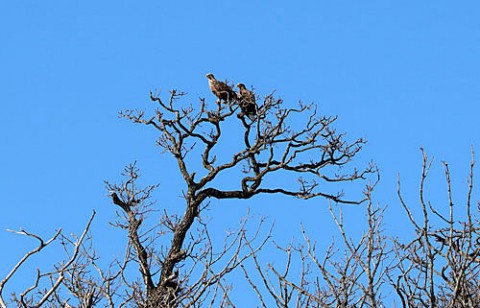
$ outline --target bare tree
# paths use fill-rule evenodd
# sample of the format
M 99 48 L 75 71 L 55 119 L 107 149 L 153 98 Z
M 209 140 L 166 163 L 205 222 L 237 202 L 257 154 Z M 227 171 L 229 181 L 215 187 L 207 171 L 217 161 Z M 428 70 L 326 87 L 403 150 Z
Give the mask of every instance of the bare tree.
M 203 214 L 211 199 L 249 199 L 255 196 L 277 194 L 304 199 L 321 197 L 337 204 L 359 204 L 369 199 L 369 195 L 347 197 L 342 190 L 350 183 L 363 180 L 377 171 L 373 164 L 359 170 L 350 166 L 352 161 L 366 143 L 361 138 L 348 142 L 345 134 L 337 132 L 333 126 L 337 118 L 318 115 L 316 107 L 299 103 L 297 107 L 284 107 L 284 101 L 271 94 L 265 96 L 257 108 L 246 117 L 238 101 L 227 102 L 219 100 L 209 104 L 205 98 L 194 104 L 187 103 L 185 93 L 173 89 L 166 99 L 150 92 L 150 98 L 157 108 L 149 115 L 145 111 L 131 110 L 119 112 L 121 117 L 154 129 L 160 135 L 156 143 L 176 161 L 179 173 L 183 179 L 184 211 L 182 215 L 169 213 L 154 202 L 152 196 L 157 185 L 139 186 L 140 171 L 134 162 L 125 168 L 122 181 L 115 183 L 106 182 L 106 187 L 116 208 L 117 218 L 111 225 L 126 231 L 128 241 L 124 257 L 112 260 L 107 268 L 103 267 L 89 237 L 84 241 L 90 221 L 82 237 L 75 239 L 61 238 L 67 252 L 72 246 L 75 252 L 52 273 L 40 274 L 37 281 L 44 277 L 50 277 L 49 288 L 40 292 L 43 296 L 36 305 L 34 296 L 26 300 L 26 295 L 42 289 L 36 284 L 13 300 L 25 307 L 44 305 L 55 307 L 168 307 L 235 306 L 229 294 L 233 288 L 226 278 L 229 273 L 246 265 L 248 260 L 255 260 L 271 237 L 271 228 L 265 227 L 263 218 L 257 221 L 253 232 L 247 232 L 252 219 L 248 217 L 241 219 L 239 225 L 225 237 L 223 245 L 213 241 L 208 230 L 208 218 Z M 284 184 L 274 180 L 278 176 L 296 179 L 297 185 Z M 236 175 L 227 181 L 231 188 L 227 189 L 217 183 L 228 174 Z M 302 292 L 307 297 L 299 299 L 299 303 L 306 303 L 319 294 Z M 61 235 L 57 234 L 47 243 L 40 239 L 38 251 Z M 299 290 L 302 286 L 281 280 L 281 284 Z M 309 246 L 306 252 L 314 259 L 315 248 Z M 291 300 L 278 298 L 277 302 L 287 304 Z M 226 145 L 234 136 L 234 147 Z M 368 292 L 375 292 L 376 285 L 372 284 Z M 366 300 L 377 297 L 372 293 Z M 279 273 L 272 267 L 272 271 L 279 277 Z M 62 279 L 52 279 L 56 274 Z
M 443 162 L 448 199 L 445 206 L 435 206 L 428 199 L 426 183 L 432 162 L 423 150 L 423 164 L 419 186 L 420 216 L 412 210 L 413 206 L 408 206 L 401 193 L 399 180 L 398 185 L 398 197 L 415 236 L 409 240 L 408 236 L 388 238 L 382 222 L 386 208 L 373 206 L 371 193 L 375 184 L 366 188 L 365 195 L 367 199 L 366 214 L 366 230 L 358 240 L 353 240 L 344 222 L 342 208 L 329 207 L 332 217 L 338 228 L 338 235 L 325 251 L 317 249 L 317 241 L 302 229 L 304 237 L 303 243 L 293 243 L 286 247 L 276 247 L 285 255 L 286 263 L 280 266 L 270 263 L 265 266 L 259 262 L 257 255 L 251 256 L 257 272 L 253 273 L 242 265 L 245 277 L 256 294 L 262 307 L 272 307 L 272 301 L 278 307 L 392 307 L 399 303 L 403 307 L 480 307 L 480 299 L 478 288 L 480 284 L 480 251 L 479 222 L 480 202 L 473 208 L 472 203 L 474 187 L 474 157 L 472 153 L 465 205 L 455 205 L 449 166 Z
M 443 162 L 448 200 L 439 206 L 428 200 L 427 181 L 432 162 L 423 150 L 423 162 L 419 190 L 419 206 L 409 205 L 403 196 L 398 180 L 398 198 L 415 237 L 387 237 L 383 222 L 386 208 L 373 203 L 372 192 L 379 179 L 376 167 L 372 164 L 361 170 L 349 167 L 365 143 L 362 139 L 350 141 L 333 127 L 337 117 L 319 116 L 314 105 L 299 105 L 293 108 L 284 106 L 284 102 L 270 94 L 251 101 L 263 101 L 246 115 L 239 102 L 218 100 L 210 104 L 204 98 L 195 104 L 186 103 L 186 94 L 173 89 L 166 99 L 150 92 L 150 99 L 157 106 L 150 115 L 143 111 L 129 110 L 120 113 L 121 117 L 154 129 L 159 135 L 157 144 L 174 159 L 183 183 L 183 214 L 173 214 L 152 199 L 157 185 L 140 185 L 140 172 L 135 162 L 126 167 L 119 182 L 105 184 L 116 210 L 116 219 L 111 225 L 126 232 L 126 248 L 123 257 L 110 260 L 107 266 L 97 253 L 89 229 L 95 213 L 90 218 L 81 236 L 65 237 L 59 229 L 48 241 L 35 234 L 22 230 L 13 232 L 37 240 L 39 245 L 25 254 L 0 283 L 0 308 L 12 304 L 21 307 L 235 307 L 229 275 L 235 270 L 242 276 L 262 307 L 385 307 L 399 304 L 403 307 L 479 307 L 480 266 L 479 203 L 473 201 L 475 164 L 473 150 L 465 204 L 460 206 L 454 201 L 449 165 Z M 285 247 L 272 240 L 272 232 L 263 219 L 239 218 L 239 225 L 229 232 L 221 244 L 209 232 L 209 221 L 205 212 L 211 199 L 249 199 L 259 195 L 269 196 L 275 194 L 306 199 L 321 197 L 330 202 L 330 213 L 339 233 L 324 251 L 310 231 L 302 228 L 302 242 L 293 241 Z M 65 259 L 48 272 L 38 270 L 31 287 L 13 294 L 10 300 L 4 297 L 5 287 L 28 259 L 55 242 L 60 242 L 66 254 Z M 344 204 L 358 205 L 365 202 L 365 231 L 360 236 L 352 236 L 344 219 Z M 264 262 L 260 253 L 271 246 L 284 258 L 284 263 Z M 366 184 L 362 195 L 349 197 L 342 192 L 350 182 Z M 285 177 L 297 179 L 297 185 L 290 185 L 295 181 L 275 181 Z M 377 179 L 371 184 L 372 174 Z
M 153 186 L 145 191 L 135 191 L 133 184 L 136 174 L 130 166 L 130 180 L 121 186 L 106 184 L 112 193 L 113 202 L 122 209 L 129 233 L 129 237 L 141 270 L 145 291 L 141 300 L 144 307 L 174 306 L 189 300 L 198 304 L 200 298 L 194 294 L 203 294 L 205 290 L 199 291 L 197 283 L 186 285 L 187 276 L 179 277 L 178 269 L 188 257 L 195 263 L 206 257 L 195 255 L 194 248 L 202 240 L 189 239 L 189 243 L 185 244 L 189 232 L 196 218 L 202 224 L 201 212 L 209 198 L 224 199 L 248 199 L 259 194 L 281 194 L 305 199 L 324 197 L 338 203 L 360 204 L 363 200 L 346 199 L 341 191 L 329 193 L 322 189 L 326 184 L 334 182 L 349 182 L 360 179 L 376 171 L 373 165 L 361 171 L 355 169 L 343 175 L 340 168 L 348 164 L 360 150 L 364 142 L 361 138 L 350 143 L 344 140 L 345 134 L 338 134 L 332 125 L 337 118 L 318 116 L 314 105 L 301 105 L 297 108 L 282 108 L 283 101 L 271 95 L 266 95 L 254 121 L 241 114 L 234 116 L 239 109 L 238 104 L 231 104 L 217 100 L 212 109 L 204 98 L 196 105 L 182 103 L 185 93 L 173 90 L 166 101 L 151 92 L 150 99 L 158 105 L 154 115 L 148 116 L 142 111 L 124 111 L 120 115 L 137 123 L 153 127 L 159 132 L 158 145 L 175 158 L 186 187 L 184 192 L 185 212 L 181 218 L 164 213 L 161 220 L 164 226 L 174 235 L 163 256 L 149 249 L 152 245 L 142 243 L 142 235 L 138 233 L 144 213 L 139 206 L 147 197 Z M 226 295 L 226 288 L 220 284 L 220 278 L 241 264 L 247 258 L 254 256 L 264 243 L 254 248 L 252 244 L 257 235 L 250 239 L 245 238 L 242 226 L 230 245 L 226 245 L 219 255 L 223 257 L 235 242 L 234 261 L 221 271 L 214 274 L 215 279 L 208 281 L 207 285 L 214 285 Z M 237 145 L 240 149 L 229 155 L 216 150 L 226 139 L 221 137 L 227 122 L 241 121 L 243 129 Z M 217 178 L 231 169 L 241 170 L 244 174 L 237 179 L 238 189 L 224 190 L 212 185 Z M 299 187 L 268 187 L 263 180 L 275 173 L 298 177 Z M 290 118 L 296 115 L 306 121 L 297 131 L 288 125 Z M 154 282 L 151 268 L 153 259 L 157 259 L 158 279 Z M 204 265 L 206 271 L 211 271 L 216 260 L 210 257 Z M 192 152 L 200 156 L 200 163 L 192 165 Z M 245 246 L 251 250 L 242 258 L 240 252 Z
M 40 236 L 22 229 L 18 231 L 8 230 L 14 233 L 32 238 L 38 241 L 38 246 L 24 254 L 24 256 L 14 265 L 12 269 L 0 283 L 0 307 L 7 307 L 8 302 L 4 297 L 3 291 L 6 285 L 24 264 L 34 255 L 40 252 L 54 242 L 60 239 L 67 254 L 67 259 L 59 264 L 55 265 L 54 271 L 44 272 L 37 268 L 37 274 L 34 280 L 33 285 L 22 292 L 18 295 L 14 293 L 12 301 L 19 307 L 40 307 L 48 303 L 57 292 L 64 281 L 66 272 L 71 269 L 78 256 L 84 240 L 89 230 L 92 221 L 95 215 L 94 211 L 81 236 L 72 238 L 63 235 L 62 230 L 58 230 L 50 239 L 45 240 Z
M 325 252 L 317 250 L 317 241 L 312 239 L 302 227 L 303 243 L 297 244 L 292 244 L 285 248 L 277 246 L 279 250 L 285 254 L 287 262 L 281 268 L 269 263 L 266 268 L 260 264 L 254 255 L 256 272 L 263 283 L 263 289 L 253 283 L 254 278 L 252 274 L 242 266 L 246 278 L 256 293 L 258 297 L 262 307 L 271 307 L 266 297 L 271 296 L 278 307 L 382 307 L 382 287 L 385 283 L 386 263 L 390 262 L 389 258 L 391 251 L 386 237 L 383 233 L 382 225 L 383 213 L 385 209 L 373 205 L 371 194 L 375 185 L 367 186 L 365 193 L 367 201 L 366 213 L 367 221 L 367 229 L 358 241 L 353 240 L 348 234 L 345 227 L 342 208 L 336 209 L 330 204 L 330 212 L 340 234 L 340 243 L 334 239 Z M 343 253 L 339 256 L 339 250 L 343 247 Z
M 416 307 L 420 306 L 437 307 L 478 307 L 480 303 L 478 288 L 480 281 L 480 236 L 479 217 L 480 203 L 477 202 L 476 211 L 472 210 L 473 177 L 475 161 L 472 153 L 465 206 L 454 206 L 449 165 L 443 162 L 448 195 L 448 213 L 443 213 L 427 200 L 425 190 L 425 185 L 432 162 L 422 148 L 423 162 L 419 193 L 422 215 L 420 219 L 414 216 L 411 209 L 404 200 L 400 191 L 400 180 L 398 186 L 398 195 L 417 236 L 409 242 L 405 243 L 398 239 L 394 241 L 395 256 L 397 261 L 394 268 L 388 273 L 390 282 L 404 307 Z

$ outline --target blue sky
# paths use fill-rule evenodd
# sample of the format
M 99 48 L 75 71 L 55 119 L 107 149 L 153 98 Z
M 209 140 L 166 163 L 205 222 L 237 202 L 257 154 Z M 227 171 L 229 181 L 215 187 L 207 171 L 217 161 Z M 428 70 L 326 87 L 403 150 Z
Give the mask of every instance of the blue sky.
M 449 161 L 459 202 L 463 201 L 471 146 L 478 149 L 479 136 L 480 4 L 474 1 L 463 1 L 455 5 L 450 1 L 304 1 L 299 4 L 291 1 L 141 1 L 100 1 L 64 2 L 15 1 L 0 3 L 0 68 L 1 112 L 0 131 L 2 171 L 0 178 L 1 207 L 0 230 L 22 228 L 47 236 L 60 226 L 67 232 L 80 233 L 93 208 L 99 213 L 92 228 L 106 253 L 118 253 L 112 238 L 122 241 L 122 235 L 106 223 L 114 217 L 113 207 L 105 196 L 103 180 L 116 181 L 124 165 L 137 160 L 147 183 L 161 183 L 156 195 L 160 206 L 181 208 L 179 177 L 171 167 L 171 160 L 154 146 L 155 132 L 117 118 L 117 112 L 123 109 L 149 109 L 148 93 L 152 88 L 164 93 L 172 87 L 188 92 L 190 102 L 202 97 L 212 98 L 204 75 L 210 71 L 220 78 L 252 85 L 262 94 L 274 90 L 288 102 L 316 102 L 321 113 L 340 116 L 336 127 L 352 138 L 364 137 L 369 141 L 357 163 L 361 165 L 373 160 L 381 169 L 382 180 L 375 194 L 377 203 L 389 206 L 385 223 L 394 235 L 401 232 L 405 224 L 396 218 L 401 211 L 395 194 L 397 173 L 401 173 L 407 198 L 415 205 L 421 162 L 420 145 L 437 159 L 429 184 L 432 199 L 446 206 L 444 183 L 440 161 Z M 256 215 L 266 215 L 277 223 L 277 238 L 289 241 L 300 221 L 313 231 L 332 227 L 325 200 L 303 201 L 283 198 L 255 198 L 246 202 L 212 202 L 211 217 L 228 217 L 224 224 L 233 223 L 250 207 Z M 1 230 L 0 241 L 11 253 L 1 255 L 0 277 L 31 243 Z M 348 207 L 346 215 L 354 222 L 363 212 L 360 208 Z

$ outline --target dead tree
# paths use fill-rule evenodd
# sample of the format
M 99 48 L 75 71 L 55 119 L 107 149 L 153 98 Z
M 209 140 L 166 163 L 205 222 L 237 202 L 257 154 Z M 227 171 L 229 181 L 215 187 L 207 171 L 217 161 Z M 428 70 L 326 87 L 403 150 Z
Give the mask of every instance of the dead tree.
M 226 236 L 222 245 L 212 239 L 208 229 L 208 221 L 203 212 L 207 207 L 210 199 L 249 199 L 259 195 L 277 194 L 304 199 L 320 197 L 339 204 L 360 204 L 370 196 L 347 196 L 342 192 L 347 184 L 365 180 L 370 174 L 378 172 L 373 164 L 359 170 L 351 167 L 351 163 L 366 142 L 360 138 L 349 142 L 345 134 L 337 132 L 333 126 L 337 118 L 318 115 L 316 106 L 300 104 L 296 107 L 284 107 L 284 102 L 271 94 L 265 96 L 255 111 L 255 116 L 246 117 L 237 101 L 208 103 L 204 98 L 194 104 L 186 103 L 185 93 L 174 90 L 165 99 L 151 92 L 150 99 L 157 106 L 150 116 L 144 111 L 129 110 L 121 112 L 119 116 L 157 130 L 159 137 L 156 143 L 175 160 L 183 182 L 184 214 L 172 214 L 153 201 L 152 195 L 157 185 L 140 186 L 139 181 L 140 174 L 135 162 L 125 168 L 122 181 L 114 183 L 106 182 L 106 187 L 117 212 L 117 218 L 113 225 L 125 231 L 128 243 L 123 258 L 111 260 L 107 269 L 96 252 L 88 232 L 91 219 L 81 237 L 66 238 L 58 232 L 48 241 L 25 231 L 18 232 L 39 240 L 39 247 L 26 254 L 0 284 L 0 307 L 7 307 L 2 292 L 5 285 L 28 258 L 59 238 L 69 257 L 48 273 L 39 272 L 33 286 L 13 297 L 12 302 L 21 307 L 145 307 L 168 307 L 235 306 L 230 295 L 232 287 L 225 278 L 233 271 L 243 266 L 250 260 L 255 260 L 271 236 L 271 229 L 264 227 L 264 220 L 260 218 L 252 229 L 250 217 L 239 219 L 239 225 Z M 228 180 L 229 189 L 216 184 L 227 174 L 236 174 Z M 282 280 L 282 285 L 297 289 L 303 286 Z M 278 182 L 274 178 L 290 178 L 295 185 Z M 304 300 L 309 301 L 320 294 L 312 293 Z M 234 136 L 233 146 L 224 146 Z M 314 248 L 309 247 L 305 253 L 313 254 Z M 370 292 L 375 292 L 376 284 Z
M 398 186 L 398 195 L 416 235 L 413 240 L 406 242 L 400 239 L 394 241 L 395 258 L 397 262 L 388 273 L 390 283 L 393 287 L 403 307 L 480 307 L 480 296 L 478 290 L 480 283 L 480 236 L 479 215 L 480 207 L 478 201 L 476 207 L 472 207 L 473 180 L 475 162 L 473 152 L 468 180 L 468 188 L 464 206 L 454 205 L 449 165 L 444 162 L 446 189 L 448 194 L 447 211 L 441 210 L 426 198 L 426 182 L 432 162 L 422 148 L 423 158 L 423 164 L 419 191 L 421 214 L 420 218 L 416 217 L 412 211 L 412 206 L 408 206 L 400 191 L 400 180 Z
M 158 106 L 154 114 L 149 116 L 143 111 L 123 111 L 120 116 L 155 129 L 159 134 L 157 144 L 173 156 L 177 163 L 178 169 L 185 183 L 185 213 L 180 217 L 164 214 L 161 220 L 163 224 L 172 234 L 171 242 L 162 256 L 153 250 L 140 232 L 144 214 L 140 205 L 147 199 L 152 187 L 136 191 L 133 184 L 137 176 L 133 166 L 129 166 L 130 179 L 122 185 L 107 184 L 114 202 L 121 210 L 132 247 L 142 275 L 141 283 L 145 291 L 136 295 L 139 299 L 136 303 L 143 307 L 173 307 L 181 303 L 186 306 L 200 300 L 205 291 L 195 284 L 187 284 L 188 273 L 179 274 L 179 267 L 188 259 L 198 262 L 202 260 L 193 251 L 198 242 L 187 237 L 196 218 L 202 224 L 201 212 L 210 198 L 223 199 L 248 199 L 260 194 L 280 194 L 305 199 L 324 197 L 336 203 L 359 204 L 365 200 L 361 198 L 347 199 L 340 190 L 332 193 L 328 187 L 336 183 L 344 183 L 365 179 L 367 174 L 376 172 L 375 166 L 371 165 L 360 171 L 352 167 L 350 172 L 342 173 L 365 143 L 361 138 L 348 143 L 344 134 L 337 133 L 333 125 L 337 117 L 318 116 L 315 106 L 300 104 L 298 108 L 283 108 L 283 101 L 267 94 L 258 110 L 256 121 L 248 121 L 241 115 L 234 117 L 239 109 L 237 104 L 223 104 L 218 101 L 211 107 L 204 98 L 194 105 L 183 102 L 185 93 L 173 90 L 167 100 L 153 93 L 149 97 Z M 222 276 L 240 265 L 244 259 L 253 256 L 263 246 L 264 240 L 253 249 L 252 243 L 254 239 L 246 239 L 240 232 L 235 240 L 239 249 L 247 247 L 252 249 L 241 259 L 239 250 L 234 250 L 236 261 L 229 265 L 206 284 L 221 289 L 225 297 L 228 291 L 220 284 Z M 222 135 L 232 121 L 241 121 L 237 151 L 230 154 L 221 153 L 217 150 L 225 140 Z M 227 190 L 216 187 L 212 183 L 224 173 L 232 169 L 241 170 L 243 175 L 236 179 L 236 189 Z M 268 186 L 263 182 L 273 174 L 297 178 L 299 187 Z M 297 118 L 304 119 L 304 124 L 295 129 L 290 126 Z M 158 278 L 153 280 L 152 263 L 157 260 Z M 212 271 L 212 260 L 204 264 L 206 271 Z M 191 157 L 197 155 L 200 159 L 198 164 L 194 164 Z M 229 298 L 223 298 L 227 304 Z
M 468 187 L 464 204 L 454 201 L 449 165 L 443 162 L 446 182 L 447 202 L 437 205 L 428 200 L 427 180 L 432 162 L 422 149 L 423 163 L 420 179 L 419 196 L 420 206 L 408 205 L 400 190 L 400 180 L 398 184 L 398 195 L 401 205 L 405 211 L 405 217 L 410 223 L 413 239 L 405 234 L 391 238 L 387 237 L 382 223 L 385 209 L 372 205 L 371 192 L 374 184 L 365 191 L 367 200 L 366 213 L 366 229 L 360 239 L 353 240 L 343 219 L 343 209 L 330 207 L 332 217 L 338 228 L 338 235 L 325 251 L 317 248 L 317 241 L 302 229 L 305 241 L 293 243 L 286 247 L 277 247 L 284 254 L 286 260 L 283 266 L 269 264 L 265 266 L 259 262 L 256 255 L 252 256 L 255 272 L 247 269 L 245 265 L 241 265 L 247 280 L 256 294 L 262 307 L 270 307 L 274 304 L 278 307 L 442 307 L 480 307 L 480 296 L 478 290 L 480 283 L 480 203 L 473 204 L 474 180 L 474 162 L 473 151 L 468 180 Z
M 0 283 L 0 307 L 6 308 L 9 303 L 15 304 L 18 307 L 45 307 L 54 300 L 63 284 L 69 270 L 73 267 L 79 256 L 81 248 L 90 228 L 91 223 L 95 215 L 95 211 L 90 218 L 81 236 L 71 238 L 63 235 L 61 228 L 47 241 L 40 236 L 22 229 L 18 231 L 8 230 L 14 233 L 32 238 L 38 241 L 38 246 L 24 254 L 24 256 L 14 265 L 12 269 Z M 67 259 L 54 266 L 53 270 L 47 272 L 37 269 L 37 274 L 32 285 L 22 292 L 14 292 L 10 301 L 5 298 L 3 292 L 6 285 L 18 271 L 30 258 L 58 240 L 60 240 L 67 253 Z
M 262 307 L 272 307 L 273 303 L 278 307 L 383 307 L 384 288 L 387 266 L 390 261 L 391 251 L 386 237 L 383 233 L 382 219 L 385 208 L 381 208 L 373 205 L 371 193 L 375 184 L 366 187 L 365 196 L 367 200 L 366 212 L 367 228 L 359 240 L 353 240 L 350 236 L 344 221 L 341 207 L 335 208 L 330 204 L 330 213 L 338 229 L 339 237 L 333 239 L 328 248 L 324 251 L 317 247 L 318 242 L 302 226 L 303 241 L 299 243 L 292 243 L 287 247 L 276 246 L 286 257 L 286 263 L 282 266 L 270 264 L 263 266 L 257 260 L 257 255 L 252 257 L 256 271 L 253 273 L 241 265 L 246 278 L 257 295 Z M 261 280 L 261 284 L 253 282 Z

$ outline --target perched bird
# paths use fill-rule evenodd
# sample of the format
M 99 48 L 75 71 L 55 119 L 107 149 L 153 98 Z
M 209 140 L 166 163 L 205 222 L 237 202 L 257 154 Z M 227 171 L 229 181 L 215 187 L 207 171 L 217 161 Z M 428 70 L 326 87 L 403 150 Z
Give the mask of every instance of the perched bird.
M 208 80 L 210 89 L 215 96 L 220 100 L 222 100 L 226 102 L 231 102 L 237 99 L 237 96 L 235 91 L 230 86 L 223 82 L 216 80 L 213 74 L 210 73 L 205 76 L 209 79 Z
M 238 89 L 239 87 L 238 101 L 243 113 L 247 115 L 251 120 L 254 120 L 257 114 L 257 106 L 256 102 L 255 95 L 252 91 L 248 90 L 243 83 L 239 83 L 236 85 Z
M 113 203 L 121 207 L 125 212 L 129 212 L 129 208 L 127 204 L 121 200 L 117 194 L 118 193 L 113 192 L 112 191 L 110 195 L 112 198 Z

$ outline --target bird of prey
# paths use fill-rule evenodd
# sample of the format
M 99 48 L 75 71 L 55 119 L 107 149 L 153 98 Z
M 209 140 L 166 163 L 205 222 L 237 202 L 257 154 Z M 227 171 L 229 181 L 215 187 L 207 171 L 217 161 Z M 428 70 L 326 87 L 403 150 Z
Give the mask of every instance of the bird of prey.
M 252 91 L 248 90 L 243 83 L 239 83 L 236 85 L 238 89 L 239 87 L 238 101 L 243 113 L 247 115 L 251 120 L 254 120 L 257 114 L 257 106 L 256 102 L 255 95 Z
M 208 80 L 210 89 L 215 96 L 221 101 L 222 100 L 229 103 L 237 99 L 237 96 L 235 91 L 230 86 L 225 83 L 221 81 L 216 80 L 213 74 L 210 73 L 205 76 L 209 79 Z

